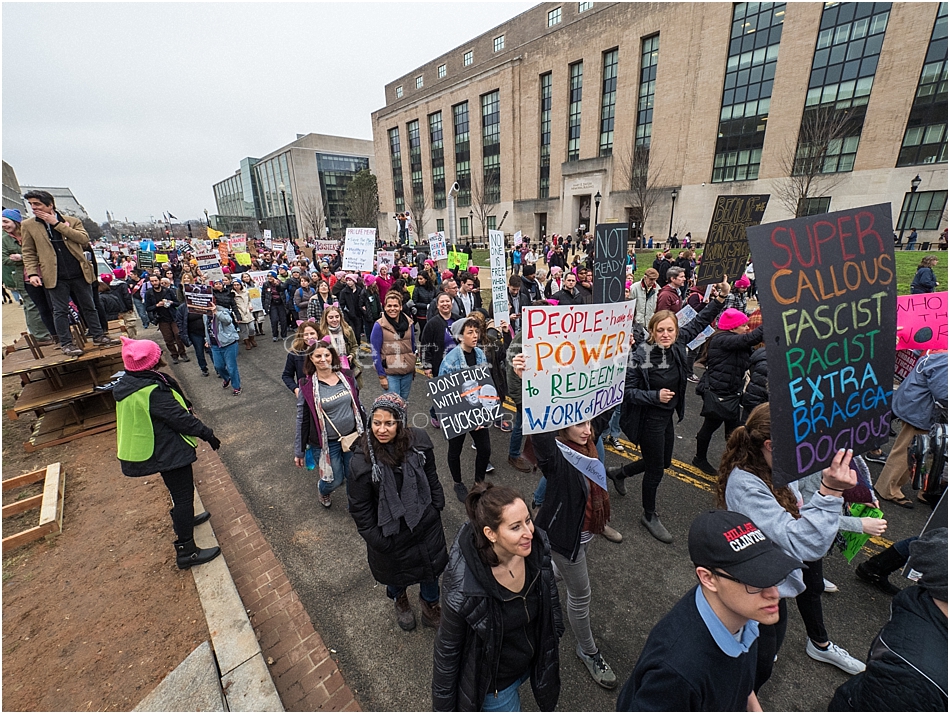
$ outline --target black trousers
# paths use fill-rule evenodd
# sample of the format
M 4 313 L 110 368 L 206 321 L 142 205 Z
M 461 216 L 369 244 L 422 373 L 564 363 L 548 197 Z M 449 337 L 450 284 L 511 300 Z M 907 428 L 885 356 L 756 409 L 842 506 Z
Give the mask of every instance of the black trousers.
M 485 471 L 490 460 L 491 452 L 491 441 L 488 427 L 468 432 L 476 446 L 475 469 L 475 483 L 485 480 Z M 467 434 L 463 434 L 448 440 L 448 462 L 453 481 L 458 484 L 462 482 L 460 458 Z
M 805 625 L 808 637 L 815 643 L 828 642 L 828 635 L 824 624 L 821 597 L 824 591 L 823 562 L 820 558 L 819 560 L 804 563 L 809 567 L 801 572 L 807 589 L 796 597 L 796 603 Z
M 163 480 L 170 493 L 173 503 L 172 516 L 173 526 L 178 542 L 186 542 L 193 539 L 194 531 L 194 485 L 192 464 L 186 466 L 161 472 Z
M 642 503 L 644 512 L 649 514 L 656 513 L 656 495 L 665 470 L 671 465 L 675 436 L 673 420 L 675 411 L 653 407 L 648 409 L 641 428 L 640 445 L 644 470 L 642 489 Z
M 696 456 L 700 459 L 706 459 L 709 445 L 712 437 L 721 426 L 725 425 L 725 439 L 728 440 L 729 436 L 741 423 L 738 418 L 726 421 L 716 416 L 705 416 L 703 424 L 696 436 L 697 446 Z
M 286 338 L 288 329 L 286 308 L 282 303 L 271 305 L 269 313 L 272 332 L 272 337 L 277 337 Z
M 759 637 L 757 642 L 758 646 L 754 692 L 758 692 L 771 676 L 774 665 L 775 659 L 784 641 L 787 627 L 787 608 L 786 601 L 783 597 L 779 603 L 779 621 L 773 625 L 759 625 Z

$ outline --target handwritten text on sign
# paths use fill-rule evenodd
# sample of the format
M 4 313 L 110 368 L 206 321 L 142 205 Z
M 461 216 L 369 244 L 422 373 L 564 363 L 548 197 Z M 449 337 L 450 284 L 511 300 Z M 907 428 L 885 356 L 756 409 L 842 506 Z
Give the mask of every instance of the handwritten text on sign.
M 897 300 L 898 350 L 907 349 L 929 349 L 944 350 L 948 349 L 948 292 L 898 296 Z
M 446 259 L 448 256 L 444 232 L 437 232 L 428 234 L 430 253 L 431 260 L 439 260 Z
M 529 307 L 523 309 L 524 350 L 526 366 L 523 376 L 522 392 L 524 415 L 524 434 L 539 433 L 552 431 L 589 420 L 622 401 L 630 335 L 634 320 L 633 301 L 600 305 Z
M 593 284 L 593 303 L 610 303 L 623 302 L 625 298 L 626 266 L 628 231 L 628 226 L 619 224 L 602 224 L 595 227 L 595 244 L 593 268 L 594 275 Z
M 372 272 L 375 250 L 375 229 L 369 228 L 347 228 L 344 247 L 342 270 L 352 272 Z
M 496 327 L 508 322 L 508 299 L 506 267 L 506 255 L 504 237 L 504 232 L 496 230 L 489 230 L 490 263 L 493 313 L 495 319 Z
M 447 439 L 452 438 L 491 424 L 499 417 L 500 402 L 491 377 L 489 365 L 480 365 L 433 379 L 428 382 L 429 395 L 439 418 L 439 423 Z
M 788 436 L 774 439 L 773 474 L 776 484 L 784 484 L 828 466 L 839 448 L 852 448 L 859 454 L 887 442 L 889 435 L 890 407 L 894 371 L 896 322 L 896 291 L 890 206 L 883 204 L 752 227 L 747 231 L 760 287 L 759 296 L 765 330 L 769 375 L 772 434 Z
M 744 274 L 749 254 L 749 243 L 746 236 L 746 228 L 760 224 L 770 197 L 766 195 L 718 196 L 711 220 L 707 241 L 697 273 L 697 285 L 705 285 L 715 283 L 721 280 L 724 274 L 733 282 Z

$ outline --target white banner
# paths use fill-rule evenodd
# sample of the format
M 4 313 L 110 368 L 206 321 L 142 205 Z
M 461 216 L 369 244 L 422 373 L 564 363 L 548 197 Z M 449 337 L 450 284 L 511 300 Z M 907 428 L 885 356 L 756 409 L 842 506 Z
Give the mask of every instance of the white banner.
M 504 233 L 498 230 L 489 230 L 490 268 L 491 278 L 493 313 L 496 327 L 500 327 L 502 323 L 508 323 L 508 306 L 506 265 Z
M 447 259 L 448 255 L 444 232 L 437 232 L 428 234 L 430 253 L 430 258 L 433 260 L 440 260 Z
M 338 241 L 330 241 L 318 240 L 316 243 L 315 253 L 323 255 L 334 255 L 339 246 Z
M 263 237 L 265 241 L 270 241 L 272 238 L 272 231 L 269 229 L 264 229 L 263 233 Z
M 224 274 L 220 262 L 220 255 L 217 253 L 198 253 L 195 257 L 200 271 L 205 280 L 209 283 L 214 280 L 223 280 Z
M 514 235 L 514 244 L 515 246 L 519 246 L 522 244 L 523 240 L 522 235 L 522 233 L 519 229 Z
M 247 243 L 246 234 L 231 234 L 229 242 L 231 248 L 235 253 L 242 252 L 240 253 L 247 252 Z
M 387 263 L 391 269 L 395 262 L 395 251 L 378 251 L 376 255 L 377 267 Z
M 347 228 L 344 246 L 342 270 L 349 272 L 372 272 L 375 249 L 375 229 L 369 228 Z
M 525 307 L 522 312 L 523 350 L 527 361 L 522 384 L 525 434 L 549 432 L 589 420 L 622 402 L 631 332 L 634 320 L 634 301 L 596 305 Z

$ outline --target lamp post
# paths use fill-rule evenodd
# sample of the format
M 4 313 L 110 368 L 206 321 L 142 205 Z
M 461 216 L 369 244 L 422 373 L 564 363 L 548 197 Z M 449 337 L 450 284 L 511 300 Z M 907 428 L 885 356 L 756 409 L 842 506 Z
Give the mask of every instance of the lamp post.
M 469 243 L 474 236 L 474 230 L 473 213 L 470 209 L 469 214 Z
M 901 223 L 901 228 L 898 237 L 898 247 L 902 242 L 905 227 L 904 229 L 904 223 L 906 219 L 907 208 L 909 208 L 910 202 L 905 200 L 905 206 L 902 212 L 904 219 Z M 915 194 L 922 181 L 918 173 L 911 182 L 911 195 Z
M 671 211 L 670 224 L 669 229 L 668 238 L 671 238 L 673 234 L 673 224 L 675 205 L 675 201 L 677 197 L 677 191 L 674 187 L 671 192 Z
M 209 216 L 209 214 L 208 209 L 204 209 L 204 213 L 206 218 L 206 227 L 210 227 Z
M 596 227 L 599 221 L 599 208 L 602 198 L 601 194 L 598 190 L 594 197 L 595 203 L 595 214 L 594 231 L 596 234 Z
M 287 233 L 287 241 L 291 242 L 292 238 L 286 196 L 286 187 L 281 180 L 278 189 L 282 197 L 283 206 Z

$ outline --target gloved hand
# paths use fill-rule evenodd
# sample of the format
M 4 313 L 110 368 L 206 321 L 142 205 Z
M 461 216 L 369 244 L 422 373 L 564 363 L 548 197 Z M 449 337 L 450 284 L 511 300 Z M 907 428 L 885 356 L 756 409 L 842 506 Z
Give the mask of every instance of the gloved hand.
M 213 435 L 207 439 L 207 443 L 211 446 L 211 448 L 215 451 L 219 450 L 221 443 L 217 437 Z

